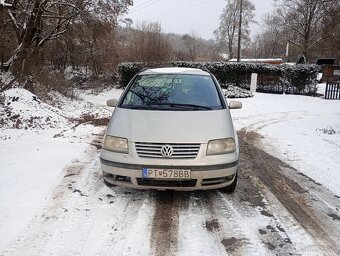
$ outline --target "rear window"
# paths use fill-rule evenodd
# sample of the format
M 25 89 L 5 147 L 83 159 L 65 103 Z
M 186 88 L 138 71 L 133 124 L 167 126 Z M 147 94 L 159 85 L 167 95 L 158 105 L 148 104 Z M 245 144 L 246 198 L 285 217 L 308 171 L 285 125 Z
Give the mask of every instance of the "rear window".
M 128 89 L 122 102 L 120 107 L 124 108 L 139 109 L 162 110 L 204 110 L 223 109 L 223 106 L 214 82 L 211 76 L 180 74 L 150 74 L 146 75 L 141 75 L 136 78 L 133 83 Z

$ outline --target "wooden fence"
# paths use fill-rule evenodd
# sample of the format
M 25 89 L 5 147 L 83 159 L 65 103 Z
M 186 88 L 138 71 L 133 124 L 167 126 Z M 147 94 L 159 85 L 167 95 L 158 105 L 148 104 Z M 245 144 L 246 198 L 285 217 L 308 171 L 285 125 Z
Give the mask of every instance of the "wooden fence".
M 340 99 L 340 81 L 336 82 L 327 82 L 326 84 L 325 99 Z

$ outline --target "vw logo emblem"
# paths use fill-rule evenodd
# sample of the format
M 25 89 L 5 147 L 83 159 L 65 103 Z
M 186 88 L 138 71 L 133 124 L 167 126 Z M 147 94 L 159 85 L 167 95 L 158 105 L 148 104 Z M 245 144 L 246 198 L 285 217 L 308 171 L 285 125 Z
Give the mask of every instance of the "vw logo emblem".
M 171 146 L 167 145 L 166 145 L 161 148 L 161 152 L 162 156 L 167 157 L 171 157 L 173 153 L 173 148 Z

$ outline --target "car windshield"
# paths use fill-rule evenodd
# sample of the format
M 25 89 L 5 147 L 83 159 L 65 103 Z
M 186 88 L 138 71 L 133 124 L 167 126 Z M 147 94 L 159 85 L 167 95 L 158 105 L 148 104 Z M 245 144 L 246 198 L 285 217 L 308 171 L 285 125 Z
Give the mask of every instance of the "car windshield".
M 211 76 L 199 75 L 177 74 L 147 74 L 145 75 L 139 75 L 130 87 L 125 95 L 120 107 L 124 108 L 137 109 L 164 110 L 204 110 L 223 109 L 222 103 L 213 80 Z

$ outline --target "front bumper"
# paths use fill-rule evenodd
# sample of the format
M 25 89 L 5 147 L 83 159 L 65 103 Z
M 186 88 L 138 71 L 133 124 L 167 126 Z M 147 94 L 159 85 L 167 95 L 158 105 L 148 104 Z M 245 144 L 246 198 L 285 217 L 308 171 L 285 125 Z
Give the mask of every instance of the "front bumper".
M 115 185 L 128 187 L 132 188 L 143 189 L 170 190 L 185 191 L 219 189 L 229 185 L 234 181 L 238 166 L 238 161 L 230 163 L 216 165 L 198 166 L 169 166 L 159 165 L 155 166 L 149 165 L 139 165 L 122 163 L 110 161 L 100 158 L 101 166 L 105 180 L 109 183 Z M 169 180 L 147 179 L 142 179 L 142 168 L 175 169 L 191 169 L 191 180 Z

